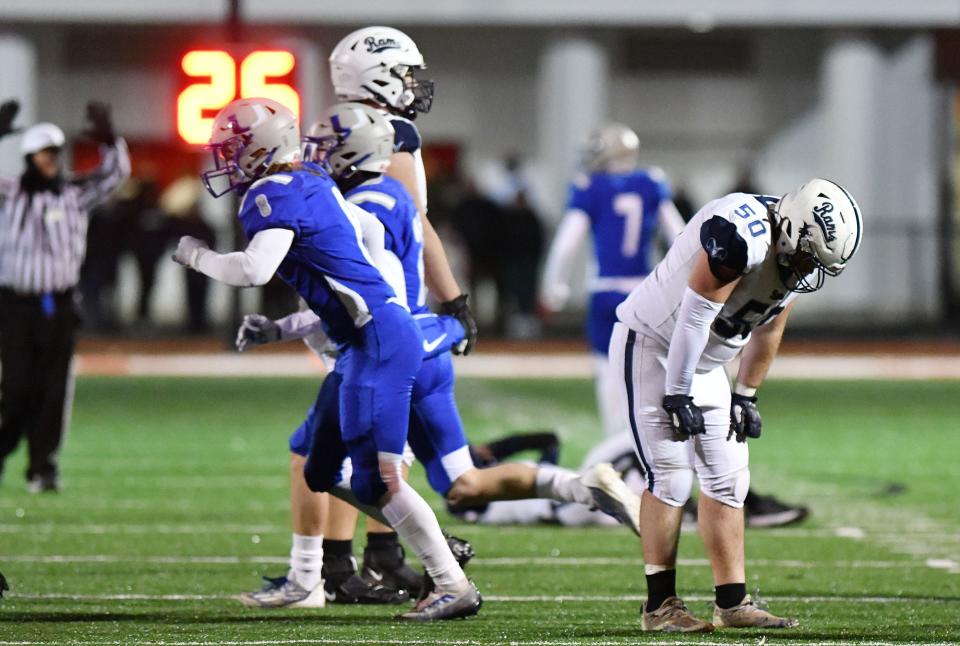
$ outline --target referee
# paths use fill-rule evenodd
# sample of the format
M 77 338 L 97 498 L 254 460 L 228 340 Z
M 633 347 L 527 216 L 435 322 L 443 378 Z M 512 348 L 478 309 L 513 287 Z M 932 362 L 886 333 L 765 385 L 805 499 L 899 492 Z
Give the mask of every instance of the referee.
M 23 436 L 27 439 L 29 454 L 26 474 L 29 492 L 56 491 L 59 487 L 57 455 L 70 414 L 72 387 L 71 364 L 78 318 L 73 294 L 85 253 L 89 210 L 109 198 L 116 187 L 129 175 L 130 166 L 126 143 L 115 135 L 107 106 L 93 101 L 87 105 L 86 116 L 91 126 L 84 134 L 100 144 L 100 166 L 90 174 L 80 177 L 64 177 L 59 157 L 65 141 L 64 133 L 54 124 L 40 122 L 24 131 L 21 146 L 26 168 L 18 178 L 0 178 L 0 372 L 0 476 L 6 459 L 16 448 Z M 0 137 L 11 133 L 19 105 L 15 100 L 0 105 Z

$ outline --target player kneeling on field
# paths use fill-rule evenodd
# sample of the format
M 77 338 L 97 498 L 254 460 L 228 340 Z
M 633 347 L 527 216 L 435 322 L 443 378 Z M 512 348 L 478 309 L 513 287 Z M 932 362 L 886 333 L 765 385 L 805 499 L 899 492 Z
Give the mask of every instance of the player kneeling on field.
M 643 630 L 692 632 L 712 630 L 716 627 L 794 628 L 797 620 L 777 617 L 756 606 L 745 589 L 743 501 L 749 486 L 747 438 L 759 438 L 761 429 L 756 393 L 776 353 L 788 317 L 798 294 L 819 290 L 827 276 L 838 276 L 859 247 L 862 231 L 861 210 L 847 191 L 832 181 L 813 179 L 781 198 L 735 193 L 707 203 L 692 219 L 661 262 L 617 309 L 618 320 L 609 347 L 614 370 L 623 377 L 629 418 L 647 479 L 640 516 L 649 597 L 641 610 Z M 690 496 L 695 474 L 700 482 L 699 527 L 713 571 L 716 597 L 712 624 L 696 618 L 677 596 L 675 571 L 682 507 Z M 723 367 L 742 352 L 733 394 Z

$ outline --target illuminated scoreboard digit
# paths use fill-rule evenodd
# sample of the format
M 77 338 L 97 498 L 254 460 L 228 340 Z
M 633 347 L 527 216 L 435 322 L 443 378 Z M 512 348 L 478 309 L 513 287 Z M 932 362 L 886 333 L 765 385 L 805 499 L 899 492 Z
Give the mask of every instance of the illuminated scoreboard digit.
M 189 82 L 178 95 L 176 109 L 177 132 L 188 144 L 203 144 L 209 140 L 213 119 L 217 112 L 231 101 L 238 98 L 263 97 L 275 100 L 289 108 L 299 117 L 300 113 L 300 96 L 293 84 L 296 70 L 296 57 L 290 51 L 276 50 L 255 50 L 240 56 L 221 50 L 193 50 L 186 53 L 181 60 L 181 69 Z

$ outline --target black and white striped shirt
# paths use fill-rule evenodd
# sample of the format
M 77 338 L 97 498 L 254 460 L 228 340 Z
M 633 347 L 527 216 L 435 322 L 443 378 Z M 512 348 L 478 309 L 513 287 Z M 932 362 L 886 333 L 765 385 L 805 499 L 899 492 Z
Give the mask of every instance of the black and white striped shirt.
M 130 162 L 126 142 L 118 137 L 114 146 L 100 146 L 100 165 L 89 175 L 65 181 L 59 194 L 51 191 L 42 191 L 29 195 L 20 189 L 20 178 L 0 177 L 0 286 L 24 294 L 37 294 L 66 291 L 76 285 L 86 250 L 86 241 L 90 209 L 107 200 L 115 189 L 130 175 Z

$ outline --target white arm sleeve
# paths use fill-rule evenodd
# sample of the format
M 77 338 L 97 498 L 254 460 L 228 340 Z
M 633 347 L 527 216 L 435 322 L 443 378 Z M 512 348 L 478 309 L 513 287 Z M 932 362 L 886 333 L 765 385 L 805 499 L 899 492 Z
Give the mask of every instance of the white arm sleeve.
M 196 259 L 196 270 L 216 280 L 237 287 L 259 286 L 267 283 L 274 274 L 289 250 L 294 240 L 294 233 L 287 229 L 275 228 L 261 231 L 254 236 L 244 251 L 222 254 L 206 249 L 202 250 Z
M 311 310 L 303 310 L 291 314 L 275 321 L 280 330 L 281 340 L 300 339 L 315 333 L 322 328 L 321 320 L 317 314 Z
M 665 395 L 690 395 L 692 379 L 709 338 L 711 324 L 722 309 L 723 304 L 708 300 L 689 287 L 686 287 L 670 342 L 667 360 Z
M 668 247 L 678 235 L 682 232 L 686 225 L 685 221 L 672 200 L 663 200 L 658 210 L 658 217 L 661 234 Z
M 385 248 L 385 228 L 376 216 L 354 204 L 346 202 L 346 206 L 359 222 L 363 238 L 363 243 L 369 254 L 374 264 L 380 271 L 386 281 L 394 290 L 401 304 L 406 305 L 406 286 L 402 264 L 397 256 Z
M 583 210 L 571 209 L 566 213 L 557 230 L 546 260 L 541 287 L 541 299 L 552 309 L 562 309 L 569 294 L 568 279 L 570 267 L 578 250 L 590 228 L 590 218 Z

